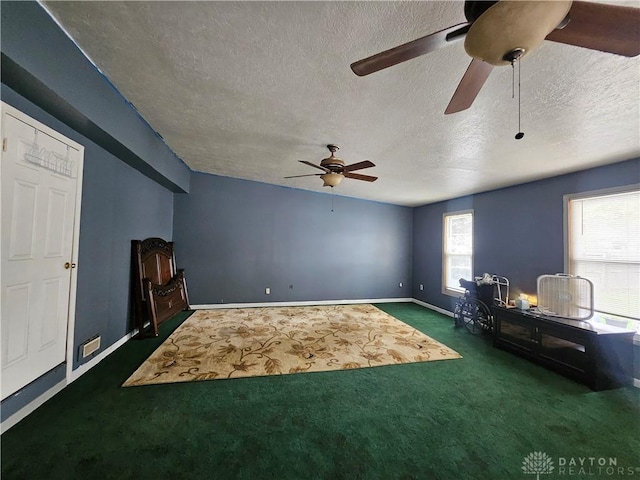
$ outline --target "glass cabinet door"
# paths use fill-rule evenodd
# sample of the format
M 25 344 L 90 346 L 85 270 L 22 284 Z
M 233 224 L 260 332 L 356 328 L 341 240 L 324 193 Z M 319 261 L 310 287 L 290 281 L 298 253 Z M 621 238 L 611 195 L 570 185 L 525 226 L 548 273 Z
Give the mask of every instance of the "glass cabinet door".
M 566 367 L 573 369 L 579 372 L 584 372 L 588 370 L 589 337 L 581 335 L 569 335 L 565 332 L 557 331 L 540 327 L 538 334 L 539 342 L 538 349 L 538 353 L 540 357 L 562 364 Z
M 534 333 L 533 328 L 529 322 L 520 320 L 518 317 L 514 317 L 510 315 L 499 315 L 498 330 L 497 335 L 502 342 L 507 342 L 520 348 L 529 351 L 533 349 L 535 345 L 533 338 Z

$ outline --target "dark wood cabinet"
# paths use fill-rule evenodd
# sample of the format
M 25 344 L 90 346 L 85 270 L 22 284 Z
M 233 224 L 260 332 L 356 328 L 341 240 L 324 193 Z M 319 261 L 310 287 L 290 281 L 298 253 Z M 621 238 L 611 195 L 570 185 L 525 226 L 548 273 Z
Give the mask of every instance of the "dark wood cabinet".
M 630 384 L 632 376 L 634 331 L 588 321 L 582 321 L 543 316 L 532 311 L 523 311 L 511 308 L 494 307 L 494 346 L 516 353 L 586 384 L 594 390 L 614 388 Z

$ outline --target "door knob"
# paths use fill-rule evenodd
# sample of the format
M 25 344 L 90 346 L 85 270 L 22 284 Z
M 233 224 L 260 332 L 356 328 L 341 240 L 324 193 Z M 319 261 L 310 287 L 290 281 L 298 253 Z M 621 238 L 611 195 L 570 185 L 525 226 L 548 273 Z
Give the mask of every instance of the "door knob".
M 72 269 L 76 267 L 76 263 L 68 262 L 66 262 L 64 266 L 66 270 L 67 269 Z

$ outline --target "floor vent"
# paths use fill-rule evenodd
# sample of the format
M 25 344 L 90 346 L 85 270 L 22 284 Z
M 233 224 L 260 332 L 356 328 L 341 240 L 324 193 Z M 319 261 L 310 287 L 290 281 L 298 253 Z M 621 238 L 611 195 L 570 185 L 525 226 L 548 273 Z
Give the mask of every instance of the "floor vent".
M 83 359 L 90 355 L 99 350 L 101 337 L 97 336 L 89 340 L 81 346 L 81 355 Z

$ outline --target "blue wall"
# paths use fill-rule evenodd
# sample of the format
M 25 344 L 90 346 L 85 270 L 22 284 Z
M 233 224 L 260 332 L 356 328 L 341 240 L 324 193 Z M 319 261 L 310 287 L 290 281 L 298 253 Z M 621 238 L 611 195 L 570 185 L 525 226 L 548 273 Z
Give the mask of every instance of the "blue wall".
M 1 96 L 3 101 L 77 142 L 85 146 L 79 249 L 74 349 L 74 370 L 81 363 L 77 357 L 78 347 L 88 339 L 97 334 L 101 335 L 102 351 L 134 329 L 130 311 L 130 271 L 131 239 L 158 236 L 170 239 L 172 234 L 173 212 L 173 193 L 153 181 L 71 129 L 2 84 Z M 1 403 L 1 414 L 3 420 L 54 384 L 64 379 L 65 368 L 58 368 L 29 386 L 17 396 L 10 397 Z
M 2 83 L 39 105 L 43 109 L 155 181 L 176 192 L 188 192 L 190 171 L 176 156 L 103 75 L 95 68 L 38 3 L 30 1 L 2 1 L 0 10 L 2 22 L 0 30 L 0 44 L 2 51 Z
M 334 195 L 334 212 L 331 211 L 331 195 L 300 190 L 211 175 L 193 173 L 190 195 L 175 194 L 174 236 L 178 265 L 186 270 L 191 304 L 385 298 L 410 297 L 412 209 Z M 271 287 L 271 295 L 265 295 L 265 287 Z
M 415 208 L 413 214 L 413 276 L 412 297 L 452 312 L 456 298 L 441 294 L 442 260 L 442 214 L 467 209 L 474 209 L 474 274 L 481 275 L 484 271 L 505 276 L 511 281 L 512 293 L 536 294 L 536 280 L 539 275 L 564 272 L 563 213 L 563 195 L 640 183 L 640 158 L 520 185 Z M 418 284 L 424 284 L 424 292 L 418 289 Z
M 176 241 L 178 265 L 186 269 L 192 304 L 411 297 L 451 310 L 453 298 L 441 295 L 442 213 L 471 208 L 475 210 L 475 272 L 490 271 L 508 276 L 517 289 L 534 293 L 537 275 L 563 271 L 562 219 L 562 194 L 640 182 L 639 160 L 635 160 L 414 209 L 336 196 L 334 212 L 330 212 L 332 196 L 205 174 L 192 174 L 66 37 L 36 2 L 5 2 L 1 3 L 2 100 L 85 146 L 85 152 L 74 350 L 92 335 L 102 335 L 102 351 L 131 331 L 129 281 L 130 239 L 157 236 Z M 1 403 L 2 420 L 64 378 L 64 366 L 55 369 Z M 264 287 L 271 287 L 272 295 L 264 294 Z
M 85 152 L 79 250 L 73 369 L 81 363 L 77 356 L 78 346 L 98 333 L 102 338 L 100 353 L 133 329 L 130 314 L 130 239 L 157 236 L 171 239 L 173 219 L 173 191 L 188 191 L 190 171 L 170 150 L 108 82 L 86 59 L 72 42 L 66 37 L 36 2 L 1 2 L 2 100 L 84 146 Z M 65 377 L 65 366 L 53 370 L 1 403 L 1 420 L 5 419 Z

